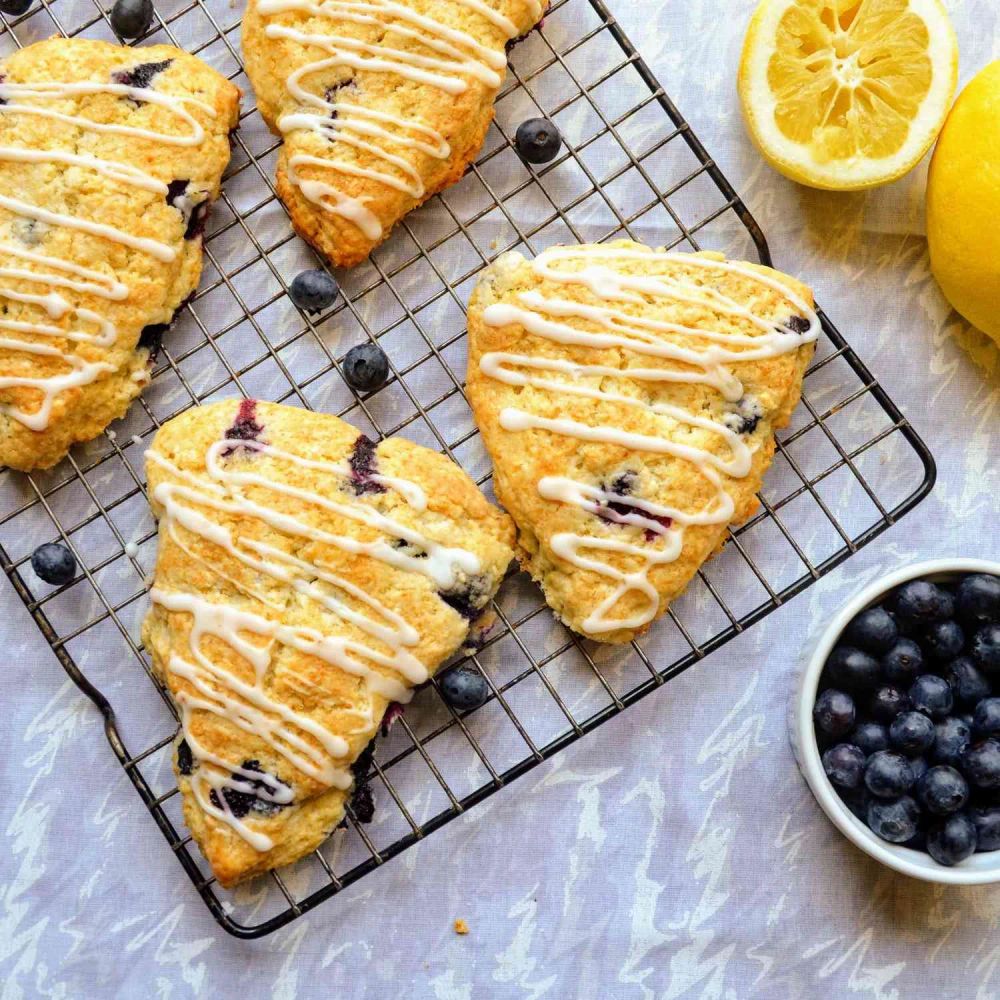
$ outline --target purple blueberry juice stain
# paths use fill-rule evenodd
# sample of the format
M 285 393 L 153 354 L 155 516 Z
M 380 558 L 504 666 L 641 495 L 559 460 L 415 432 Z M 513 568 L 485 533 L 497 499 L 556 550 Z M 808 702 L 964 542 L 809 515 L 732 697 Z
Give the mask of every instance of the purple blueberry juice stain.
M 634 523 L 628 518 L 636 516 L 655 522 L 662 527 L 663 531 L 647 528 L 644 533 L 645 540 L 650 543 L 668 530 L 672 524 L 672 518 L 651 513 L 635 505 L 612 500 L 601 503 L 596 513 L 598 517 L 607 522 L 622 525 L 628 525 Z M 634 494 L 638 479 L 637 473 L 628 471 L 619 475 L 608 485 L 601 485 L 604 492 L 626 497 Z
M 380 731 L 383 738 L 387 737 L 391 728 L 396 721 L 404 715 L 404 706 L 396 702 L 390 702 L 387 707 L 381 723 Z
M 386 492 L 386 488 L 377 482 L 373 478 L 376 473 L 376 443 L 362 433 L 355 441 L 349 461 L 351 472 L 350 481 L 352 488 L 356 495 L 361 496 L 367 494 L 381 494 Z
M 232 425 L 225 431 L 224 436 L 225 440 L 263 443 L 261 439 L 264 431 L 263 425 L 257 421 L 257 401 L 253 399 L 245 399 L 241 401 L 237 415 Z M 242 449 L 240 445 L 236 444 L 222 450 L 221 458 L 227 458 L 237 451 Z
M 173 60 L 169 59 L 158 62 L 143 63 L 128 69 L 114 70 L 111 75 L 111 81 L 116 84 L 137 88 L 146 88 L 150 86 L 154 78 L 169 67 Z
M 242 819 L 252 811 L 262 816 L 272 816 L 292 803 L 282 803 L 273 801 L 266 796 L 273 793 L 273 783 L 289 788 L 288 784 L 275 776 L 269 776 L 270 781 L 251 779 L 242 774 L 234 773 L 230 778 L 237 786 L 226 786 L 222 788 L 221 795 L 235 819 Z M 266 774 L 257 759 L 249 759 L 242 762 L 240 766 L 245 771 Z M 218 791 L 213 788 L 209 797 L 211 804 L 219 809 L 224 808 Z M 257 793 L 264 792 L 263 797 Z

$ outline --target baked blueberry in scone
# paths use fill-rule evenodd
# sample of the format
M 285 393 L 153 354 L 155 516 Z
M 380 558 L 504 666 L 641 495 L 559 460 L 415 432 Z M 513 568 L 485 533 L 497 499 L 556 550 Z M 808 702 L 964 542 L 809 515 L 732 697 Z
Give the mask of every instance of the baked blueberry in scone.
M 543 588 L 547 601 L 569 628 L 597 641 L 625 642 L 646 630 L 725 540 L 727 528 L 748 518 L 775 448 L 774 431 L 787 423 L 800 395 L 802 379 L 820 329 L 809 288 L 794 279 L 759 265 L 727 261 L 718 254 L 670 254 L 623 240 L 609 244 L 552 248 L 530 261 L 515 253 L 505 254 L 483 273 L 470 301 L 468 395 L 493 463 L 496 496 L 518 524 L 518 559 Z
M 507 43 L 527 33 L 543 16 L 545 0 L 249 0 L 243 24 L 243 59 L 267 125 L 284 139 L 277 166 L 277 189 L 298 232 L 337 266 L 352 266 L 363 260 L 405 214 L 441 189 L 458 181 L 481 147 L 493 115 L 493 103 L 505 73 Z
M 178 707 L 182 725 L 174 757 L 186 822 L 223 886 L 297 859 L 317 846 L 342 820 L 354 783 L 363 786 L 371 769 L 364 754 L 389 706 L 408 702 L 411 692 L 462 646 L 484 615 L 513 557 L 514 528 L 509 518 L 489 503 L 463 471 L 443 456 L 398 438 L 374 442 L 335 417 L 270 403 L 231 400 L 187 411 L 161 427 L 147 453 L 148 493 L 159 524 L 159 549 L 143 636 L 156 673 Z M 357 816 L 369 811 L 360 795 Z
M 202 265 L 201 231 L 230 155 L 228 135 L 237 123 L 239 90 L 198 58 L 166 45 L 135 49 L 92 40 L 53 38 L 19 50 L 0 61 L 0 464 L 27 470 L 55 465 L 74 443 L 90 439 L 124 412 L 149 379 L 152 360 L 174 315 L 197 286 Z

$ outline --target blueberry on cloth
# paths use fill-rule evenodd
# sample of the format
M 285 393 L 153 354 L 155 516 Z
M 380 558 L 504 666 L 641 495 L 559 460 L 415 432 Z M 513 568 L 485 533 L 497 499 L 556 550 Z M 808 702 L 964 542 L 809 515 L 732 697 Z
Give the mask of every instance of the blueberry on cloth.
M 848 646 L 836 646 L 826 661 L 826 670 L 834 686 L 853 693 L 871 690 L 877 686 L 881 677 L 881 669 L 879 661 L 862 650 Z
M 352 388 L 360 392 L 371 392 L 381 387 L 389 377 L 388 359 L 384 351 L 377 345 L 370 343 L 364 343 L 350 348 L 343 361 L 343 368 L 345 379 Z
M 891 744 L 897 749 L 909 755 L 915 755 L 922 754 L 931 747 L 935 738 L 935 729 L 932 720 L 922 713 L 914 711 L 909 711 L 899 714 L 889 727 L 889 736 Z
M 60 543 L 45 543 L 34 550 L 31 556 L 31 564 L 34 571 L 39 578 L 45 582 L 54 585 L 61 585 L 69 583 L 75 575 L 77 566 L 75 558 L 70 550 L 64 545 Z
M 909 638 L 900 638 L 895 644 L 882 658 L 882 666 L 886 679 L 893 683 L 909 686 L 919 675 L 923 667 L 923 654 L 919 645 L 913 640 Z
M 834 737 L 843 737 L 854 727 L 856 711 L 853 699 L 847 693 L 832 689 L 828 689 L 819 695 L 815 704 L 813 714 L 816 727 L 824 734 Z
M 525 121 L 518 127 L 515 137 L 515 145 L 518 152 L 525 161 L 534 164 L 548 163 L 558 154 L 562 141 L 558 128 L 549 120 L 542 118 L 533 118 Z
M 964 577 L 959 583 L 956 592 L 956 610 L 959 619 L 971 626 L 1000 621 L 1000 577 L 986 574 L 975 574 Z
M 917 783 L 917 796 L 919 800 L 928 811 L 936 815 L 946 815 L 956 812 L 964 806 L 969 797 L 969 786 L 965 779 L 955 768 L 944 764 L 930 768 Z
M 977 842 L 976 828 L 972 820 L 963 813 L 957 813 L 946 818 L 929 829 L 927 839 L 927 852 L 940 864 L 951 867 L 975 853 Z
M 324 270 L 314 269 L 300 272 L 293 280 L 289 288 L 290 298 L 297 307 L 308 313 L 318 313 L 330 307 L 339 295 L 339 288 L 334 278 Z
M 440 687 L 443 697 L 454 709 L 467 711 L 477 708 L 485 702 L 489 694 L 489 686 L 479 670 L 471 666 L 457 666 L 444 673 L 440 680 Z
M 896 798 L 909 790 L 914 782 L 913 772 L 907 759 L 901 754 L 891 751 L 878 751 L 871 756 L 866 763 L 864 780 L 866 786 L 871 793 L 882 798 Z
M 902 796 L 891 800 L 872 799 L 867 806 L 866 822 L 869 828 L 882 839 L 892 843 L 900 844 L 912 840 L 918 833 L 919 809 L 914 799 L 909 796 Z
M 898 628 L 892 616 L 882 607 L 871 607 L 862 612 L 851 621 L 845 630 L 843 637 L 847 643 L 871 654 L 880 655 L 886 653 L 893 648 L 899 636 Z
M 942 718 L 951 712 L 953 705 L 953 697 L 950 687 L 943 678 L 930 674 L 925 674 L 920 676 L 915 680 L 908 693 L 914 709 L 936 719 Z
M 0 0 L 0 12 L 13 16 L 17 16 L 27 12 L 32 5 L 33 0 Z
M 152 0 L 116 0 L 110 15 L 111 25 L 116 34 L 122 38 L 134 39 L 146 32 L 152 23 L 154 11 Z

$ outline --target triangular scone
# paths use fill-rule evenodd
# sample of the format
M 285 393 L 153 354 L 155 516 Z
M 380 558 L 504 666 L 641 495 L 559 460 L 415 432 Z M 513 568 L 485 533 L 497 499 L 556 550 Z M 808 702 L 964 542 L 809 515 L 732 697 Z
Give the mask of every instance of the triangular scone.
M 316 847 L 340 823 L 352 786 L 351 766 L 373 737 L 390 702 L 407 702 L 410 691 L 460 648 L 494 595 L 513 556 L 513 524 L 490 504 L 461 469 L 443 456 L 399 438 L 374 443 L 338 418 L 273 404 L 233 400 L 187 411 L 160 428 L 147 455 L 149 497 L 159 521 L 159 551 L 143 637 L 155 670 L 181 712 L 182 728 L 175 761 L 186 821 L 221 884 L 228 886 L 271 868 L 290 863 Z
M 432 195 L 459 180 L 480 149 L 493 116 L 493 104 L 504 77 L 507 45 L 539 22 L 548 0 L 249 0 L 242 28 L 243 58 L 265 122 L 283 141 L 277 164 L 277 190 L 298 233 L 338 266 L 352 266 L 364 260 L 401 218 Z
M 724 541 L 728 526 L 746 519 L 756 507 L 755 495 L 774 452 L 774 430 L 785 425 L 799 399 L 802 379 L 820 327 L 808 287 L 764 266 L 730 262 L 715 254 L 671 254 L 626 242 L 550 249 L 531 262 L 516 253 L 503 254 L 481 277 L 470 301 L 468 395 L 493 463 L 496 496 L 518 524 L 519 561 L 542 586 L 547 602 L 572 630 L 604 642 L 626 642 L 647 629 Z
M 201 60 L 172 46 L 124 47 L 97 40 L 56 37 L 8 54 L 0 63 L 0 462 L 21 470 L 52 467 L 77 442 L 89 440 L 122 415 L 150 378 L 152 361 L 167 326 L 198 285 L 202 262 L 202 229 L 230 156 L 229 134 L 238 123 L 239 88 Z

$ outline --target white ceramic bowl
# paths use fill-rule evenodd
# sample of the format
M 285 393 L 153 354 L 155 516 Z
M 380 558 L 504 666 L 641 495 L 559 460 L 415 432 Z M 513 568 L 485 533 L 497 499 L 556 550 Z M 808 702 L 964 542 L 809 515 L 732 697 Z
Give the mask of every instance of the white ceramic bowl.
M 1000 563 L 974 559 L 955 559 L 927 561 L 901 569 L 865 588 L 846 604 L 823 631 L 816 646 L 808 656 L 790 707 L 790 733 L 793 750 L 805 779 L 821 807 L 838 829 L 861 850 L 896 871 L 927 881 L 957 885 L 983 884 L 1000 881 L 1000 851 L 979 853 L 952 867 L 942 866 L 925 853 L 889 843 L 875 836 L 842 802 L 825 774 L 814 731 L 812 714 L 821 672 L 829 654 L 849 622 L 864 609 L 878 602 L 888 592 L 911 579 L 929 577 L 933 580 L 945 580 L 956 575 L 980 572 L 1000 575 Z

